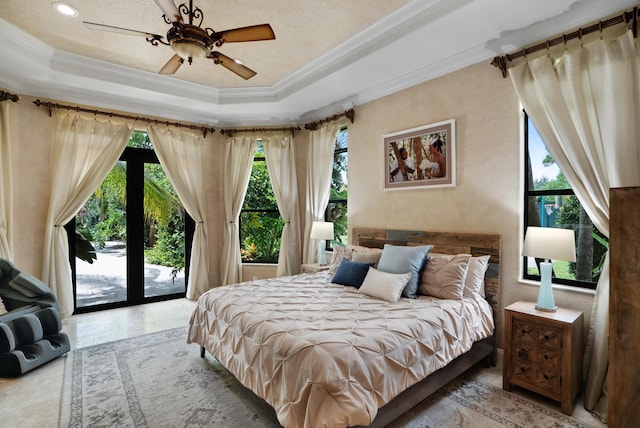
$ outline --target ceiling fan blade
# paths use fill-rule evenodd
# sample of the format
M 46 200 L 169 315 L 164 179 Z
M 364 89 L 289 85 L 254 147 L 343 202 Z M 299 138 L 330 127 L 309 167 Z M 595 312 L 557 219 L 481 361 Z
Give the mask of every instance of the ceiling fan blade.
M 154 0 L 156 4 L 161 10 L 163 13 L 171 22 L 182 21 L 182 17 L 180 13 L 173 0 Z
M 175 54 L 163 67 L 159 72 L 161 74 L 174 74 L 179 68 L 184 61 L 179 55 Z
M 254 41 L 267 40 L 271 40 L 276 38 L 272 28 L 269 24 L 260 24 L 262 25 L 257 25 L 232 29 L 219 32 L 214 35 L 214 39 L 223 39 L 225 43 Z
M 250 69 L 241 63 L 217 51 L 212 51 L 209 57 L 213 60 L 215 64 L 221 65 L 234 73 L 247 80 L 251 78 L 257 74 L 256 72 Z
M 139 36 L 145 37 L 158 40 L 162 39 L 162 36 L 151 33 L 135 30 L 118 27 L 107 25 L 94 23 L 83 21 L 83 24 L 88 28 L 92 30 L 104 31 L 122 34 L 128 35 Z

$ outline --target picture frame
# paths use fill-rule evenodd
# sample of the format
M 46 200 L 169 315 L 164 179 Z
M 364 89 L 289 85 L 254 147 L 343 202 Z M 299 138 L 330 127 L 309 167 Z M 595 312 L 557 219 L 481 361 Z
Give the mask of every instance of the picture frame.
M 384 165 L 384 190 L 401 190 L 456 187 L 456 156 L 455 119 L 443 121 L 384 135 L 382 136 Z

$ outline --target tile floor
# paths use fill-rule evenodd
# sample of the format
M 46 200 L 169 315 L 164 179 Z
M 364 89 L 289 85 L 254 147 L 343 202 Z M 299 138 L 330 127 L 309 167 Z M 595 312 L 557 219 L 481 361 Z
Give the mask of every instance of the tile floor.
M 69 335 L 72 349 L 75 349 L 186 325 L 196 303 L 183 298 L 169 301 L 76 315 L 63 321 L 63 330 Z M 58 427 L 58 421 L 65 360 L 64 356 L 16 379 L 0 379 L 0 427 L 41 428 Z M 194 352 L 199 352 L 198 348 L 194 344 Z
M 187 324 L 196 302 L 185 299 L 175 300 L 72 316 L 63 322 L 63 329 L 70 337 L 72 349 L 80 348 L 97 344 L 126 338 L 180 326 Z M 65 358 L 61 357 L 17 379 L 0 379 L 0 427 L 15 427 L 28 428 L 32 427 L 45 428 L 58 426 L 59 410 Z M 475 369 L 475 374 L 484 381 L 501 387 L 502 383 L 501 367 Z M 580 420 L 590 427 L 601 428 L 607 427 L 593 417 L 577 402 L 573 417 Z M 558 410 L 553 404 L 542 400 L 541 403 Z M 198 351 L 194 344 L 194 353 Z

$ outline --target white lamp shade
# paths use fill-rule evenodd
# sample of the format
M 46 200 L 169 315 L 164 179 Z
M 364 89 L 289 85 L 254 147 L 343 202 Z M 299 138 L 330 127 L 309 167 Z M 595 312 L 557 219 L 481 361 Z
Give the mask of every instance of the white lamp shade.
M 557 228 L 535 227 L 531 226 L 527 228 L 524 242 L 522 255 L 525 256 L 551 260 L 558 260 L 575 262 L 576 258 L 575 247 L 575 235 L 573 230 Z
M 310 239 L 327 240 L 334 240 L 334 224 L 331 222 L 313 222 L 310 235 Z

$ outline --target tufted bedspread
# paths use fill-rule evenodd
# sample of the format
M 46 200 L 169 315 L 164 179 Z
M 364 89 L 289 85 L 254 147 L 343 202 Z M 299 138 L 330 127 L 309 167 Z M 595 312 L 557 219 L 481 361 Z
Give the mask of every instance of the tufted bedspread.
M 249 282 L 212 289 L 201 296 L 190 322 L 188 342 L 202 345 L 243 384 L 269 403 L 276 411 L 279 421 L 285 428 L 340 427 L 370 424 L 376 416 L 377 410 L 401 392 L 469 350 L 474 342 L 492 335 L 494 326 L 491 308 L 485 300 L 446 300 L 423 296 L 416 299 L 401 298 L 396 304 L 363 295 L 355 288 L 330 283 L 331 274 L 324 272 Z

